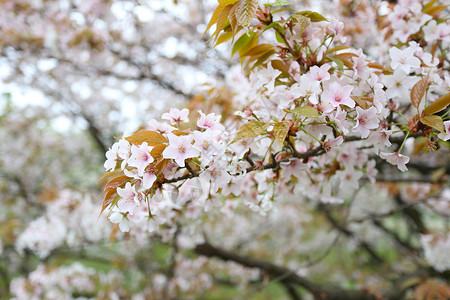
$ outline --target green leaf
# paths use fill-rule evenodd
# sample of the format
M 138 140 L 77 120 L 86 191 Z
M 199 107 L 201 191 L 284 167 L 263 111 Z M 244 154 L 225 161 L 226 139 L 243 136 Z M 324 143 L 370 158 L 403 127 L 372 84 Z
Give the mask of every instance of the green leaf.
M 269 7 L 280 6 L 291 5 L 292 3 L 292 2 L 285 0 L 278 0 L 272 3 L 267 3 L 263 5 Z
M 417 110 L 419 107 L 423 97 L 425 94 L 428 84 L 428 75 L 417 82 L 413 87 L 410 93 L 411 103 Z
M 313 118 L 318 118 L 319 116 L 317 109 L 313 107 L 309 106 L 300 106 L 302 107 L 297 107 L 290 111 L 293 113 L 308 117 Z
M 307 17 L 311 20 L 311 22 L 328 21 L 325 17 L 320 14 L 316 12 L 310 11 L 303 11 L 298 13 L 306 17 Z
M 251 31 L 244 34 L 237 40 L 233 46 L 232 52 L 232 56 L 237 52 L 240 50 L 254 37 L 256 33 L 252 31 Z
M 431 115 L 441 111 L 447 107 L 450 103 L 450 93 L 445 94 L 447 95 L 442 96 L 436 100 L 424 109 L 424 115 Z
M 445 132 L 444 127 L 443 121 L 441 117 L 436 115 L 428 115 L 420 118 L 420 122 L 441 132 Z
M 235 140 L 238 140 L 244 138 L 251 138 L 256 137 L 264 133 L 266 130 L 269 124 L 259 121 L 252 120 L 247 123 L 241 126 Z
M 282 147 L 285 140 L 289 130 L 291 123 L 292 122 L 286 121 L 282 121 L 284 122 L 279 122 L 274 125 L 273 132 L 275 136 L 275 138 L 280 145 Z
M 343 71 L 344 67 L 344 65 L 343 61 L 338 58 L 329 56 L 326 56 L 326 58 L 327 58 L 334 62 L 337 66 L 340 71 Z

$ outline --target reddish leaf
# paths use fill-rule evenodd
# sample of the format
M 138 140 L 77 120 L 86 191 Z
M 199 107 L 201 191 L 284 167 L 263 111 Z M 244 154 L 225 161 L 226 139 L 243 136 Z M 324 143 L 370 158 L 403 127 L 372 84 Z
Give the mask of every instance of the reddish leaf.
M 424 109 L 424 115 L 431 115 L 441 111 L 447 107 L 450 103 L 450 93 L 447 93 L 447 94 L 439 98 L 432 103 Z
M 140 131 L 128 137 L 124 138 L 129 142 L 133 144 L 138 145 L 142 144 L 143 142 L 147 142 L 149 146 L 155 146 L 159 145 L 163 143 L 167 143 L 167 140 L 161 133 L 153 131 Z
M 441 117 L 436 115 L 428 115 L 420 118 L 420 122 L 441 132 L 445 132 L 444 127 L 443 121 Z
M 428 84 L 428 74 L 427 76 L 418 81 L 413 87 L 410 93 L 410 97 L 412 105 L 417 109 L 419 108 L 421 102 L 423 97 L 425 94 Z

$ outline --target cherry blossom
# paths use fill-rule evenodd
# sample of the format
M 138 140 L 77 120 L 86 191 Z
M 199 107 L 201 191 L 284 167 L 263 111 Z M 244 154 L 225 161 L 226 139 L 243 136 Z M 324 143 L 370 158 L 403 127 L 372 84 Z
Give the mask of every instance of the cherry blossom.
M 378 128 L 379 122 L 378 116 L 377 113 L 377 109 L 374 107 L 370 107 L 369 109 L 365 110 L 359 107 L 356 107 L 357 116 L 356 119 L 356 124 L 354 128 L 353 126 L 353 130 L 354 132 L 358 132 L 360 133 L 362 138 L 367 138 L 369 135 L 371 129 L 375 129 Z
M 171 125 L 177 125 L 182 122 L 188 122 L 189 120 L 188 118 L 189 112 L 190 111 L 186 108 L 180 110 L 176 108 L 171 108 L 169 113 L 165 113 L 160 117 L 163 119 L 165 119 L 169 121 Z
M 138 146 L 132 145 L 131 148 L 131 156 L 128 161 L 128 165 L 132 166 L 137 168 L 139 176 L 143 176 L 145 169 L 148 165 L 154 161 L 154 160 L 150 153 L 153 147 L 149 147 L 147 142 L 143 142 L 142 144 Z
M 391 58 L 392 59 L 391 64 L 392 68 L 395 70 L 400 67 L 407 75 L 409 73 L 411 68 L 419 68 L 421 63 L 419 59 L 418 58 L 414 56 L 415 50 L 411 47 L 406 48 L 402 50 L 401 50 L 395 47 L 394 47 L 389 50 L 390 59 Z
M 350 95 L 354 87 L 348 85 L 342 86 L 336 82 L 332 82 L 328 88 L 323 92 L 321 99 L 323 103 L 330 103 L 333 107 L 337 107 L 341 105 L 345 105 L 352 108 L 355 107 L 355 101 L 350 98 Z
M 139 206 L 140 204 L 139 198 L 134 186 L 132 186 L 130 182 L 127 182 L 124 188 L 117 187 L 117 193 L 121 198 L 117 203 L 117 205 L 118 209 L 122 212 L 127 212 L 131 214 L 132 215 L 136 206 Z
M 379 156 L 384 159 L 388 161 L 390 164 L 395 165 L 403 172 L 407 171 L 408 170 L 406 166 L 410 159 L 409 157 L 398 153 L 392 153 L 380 152 Z
M 181 136 L 177 136 L 169 132 L 168 137 L 169 141 L 169 145 L 163 152 L 163 157 L 165 158 L 174 159 L 177 164 L 181 167 L 185 167 L 185 159 L 190 158 L 196 157 L 199 155 L 199 151 L 193 147 L 192 143 L 193 141 L 193 135 Z M 207 123 L 210 124 L 212 123 Z

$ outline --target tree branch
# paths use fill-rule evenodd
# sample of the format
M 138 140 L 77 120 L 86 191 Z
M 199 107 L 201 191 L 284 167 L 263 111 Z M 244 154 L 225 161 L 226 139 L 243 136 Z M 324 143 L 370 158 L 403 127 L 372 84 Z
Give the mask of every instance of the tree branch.
M 321 286 L 314 283 L 308 279 L 300 276 L 290 269 L 273 264 L 269 262 L 249 257 L 241 256 L 235 253 L 213 246 L 206 242 L 205 243 L 197 245 L 194 250 L 197 254 L 209 257 L 216 257 L 226 261 L 232 261 L 240 264 L 246 267 L 253 268 L 257 268 L 268 274 L 272 279 L 282 281 L 284 285 L 287 283 L 300 286 L 302 287 L 312 294 L 316 300 L 376 300 L 375 296 L 367 292 L 360 290 L 345 290 L 338 287 L 330 286 Z

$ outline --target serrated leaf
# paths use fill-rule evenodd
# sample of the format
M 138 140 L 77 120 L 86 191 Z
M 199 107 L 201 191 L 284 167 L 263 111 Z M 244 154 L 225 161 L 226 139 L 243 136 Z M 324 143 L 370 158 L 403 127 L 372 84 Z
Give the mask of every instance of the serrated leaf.
M 271 7 L 276 7 L 280 6 L 291 5 L 292 3 L 292 2 L 285 0 L 278 0 L 272 3 L 268 3 L 264 4 L 264 6 Z
M 232 50 L 232 56 L 238 51 L 242 49 L 247 43 L 251 41 L 251 40 L 255 35 L 256 33 L 252 31 L 245 33 L 234 43 Z
M 133 144 L 138 145 L 142 144 L 143 142 L 147 142 L 149 146 L 154 146 L 159 145 L 163 143 L 167 143 L 167 140 L 161 133 L 153 131 L 140 131 L 128 137 L 124 138 L 129 142 Z
M 450 93 L 448 93 L 445 95 L 440 97 L 424 109 L 424 115 L 431 115 L 441 111 L 447 107 L 450 103 Z
M 238 22 L 238 24 L 244 27 L 248 27 L 251 23 L 251 21 L 255 15 L 258 7 L 258 0 L 240 0 L 236 3 L 237 7 L 235 13 L 236 19 Z
M 413 87 L 410 93 L 410 97 L 412 105 L 418 109 L 422 100 L 422 99 L 425 94 L 428 84 L 428 75 L 417 82 Z
M 297 114 L 311 118 L 318 118 L 319 116 L 317 109 L 313 107 L 309 106 L 300 106 L 302 107 L 297 107 L 290 111 L 293 113 Z
M 284 122 L 279 122 L 274 125 L 273 131 L 275 138 L 280 145 L 282 147 L 285 140 L 289 130 L 291 123 L 292 122 L 286 121 L 282 121 Z
M 428 115 L 423 117 L 422 117 L 418 120 L 424 124 L 437 130 L 441 132 L 445 132 L 444 127 L 443 121 L 441 117 L 436 115 Z
M 257 59 L 252 68 L 256 67 L 265 63 L 268 58 L 273 55 L 276 51 L 273 49 L 272 49 L 260 55 L 253 56 L 248 60 L 247 65 L 251 62 Z
M 325 17 L 320 14 L 316 12 L 310 11 L 302 11 L 298 13 L 306 17 L 307 17 L 312 21 L 310 22 L 328 21 Z
M 238 140 L 244 138 L 251 138 L 256 137 L 264 133 L 266 130 L 269 124 L 260 121 L 252 120 L 247 123 L 241 126 L 237 135 L 236 140 Z
M 309 18 L 305 16 L 300 13 L 295 13 L 288 19 L 295 19 L 296 22 L 299 26 L 301 30 L 300 31 L 302 32 L 309 26 L 311 22 L 310 18 Z

